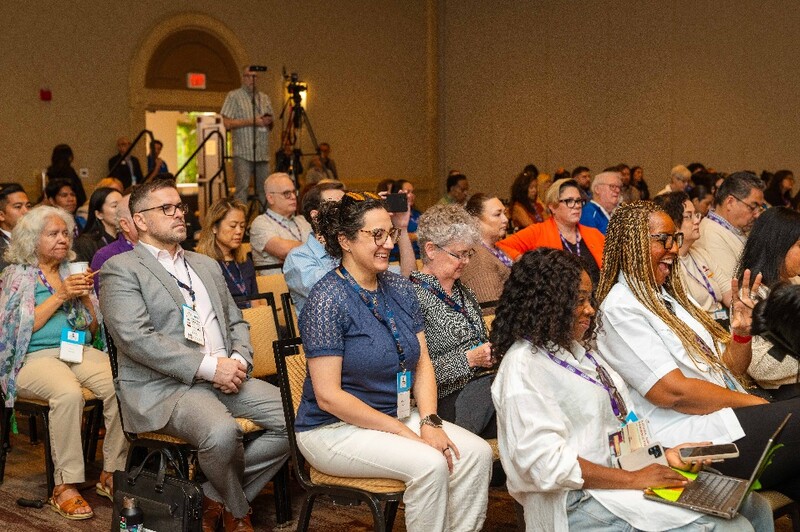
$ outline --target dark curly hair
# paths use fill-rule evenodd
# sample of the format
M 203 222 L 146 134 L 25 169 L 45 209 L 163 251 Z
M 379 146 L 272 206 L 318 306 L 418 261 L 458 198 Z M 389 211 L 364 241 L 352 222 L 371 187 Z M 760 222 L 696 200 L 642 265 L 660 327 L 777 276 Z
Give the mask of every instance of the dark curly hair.
M 581 273 L 584 269 L 579 258 L 562 250 L 539 248 L 524 254 L 512 267 L 510 277 L 506 282 L 497 308 L 490 335 L 493 355 L 500 360 L 516 340 L 526 339 L 539 348 L 554 344 L 568 349 L 573 341 L 573 325 L 575 321 L 575 310 L 578 304 Z M 595 317 L 587 333 L 589 339 L 594 333 Z M 593 299 L 592 306 L 596 308 Z
M 385 209 L 385 201 L 375 194 L 370 192 L 347 192 L 340 202 L 323 202 L 317 216 L 317 225 L 319 232 L 325 240 L 325 249 L 332 257 L 341 259 L 344 254 L 338 239 L 339 235 L 343 235 L 350 241 L 357 239 L 359 230 L 363 228 L 364 222 L 364 215 L 369 211 L 375 209 Z
M 653 200 L 653 202 L 664 210 L 670 217 L 678 230 L 679 230 L 683 222 L 684 210 L 684 202 L 690 201 L 689 195 L 685 192 L 681 191 L 667 193 L 658 195 Z

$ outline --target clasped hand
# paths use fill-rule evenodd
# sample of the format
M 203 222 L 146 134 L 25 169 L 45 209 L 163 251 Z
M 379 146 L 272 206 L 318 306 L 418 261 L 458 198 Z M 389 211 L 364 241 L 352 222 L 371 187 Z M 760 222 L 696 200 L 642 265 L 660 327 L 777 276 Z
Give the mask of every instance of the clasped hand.
M 232 358 L 226 358 L 222 357 L 217 359 L 217 364 L 215 373 L 212 381 L 214 387 L 227 394 L 234 393 L 238 393 L 240 385 L 246 380 L 246 369 L 239 360 Z

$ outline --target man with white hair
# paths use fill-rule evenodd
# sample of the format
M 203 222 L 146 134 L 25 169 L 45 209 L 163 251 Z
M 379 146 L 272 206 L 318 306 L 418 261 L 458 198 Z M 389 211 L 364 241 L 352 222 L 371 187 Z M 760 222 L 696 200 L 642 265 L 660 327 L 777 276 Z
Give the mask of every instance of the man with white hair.
M 138 232 L 132 218 L 132 214 L 129 206 L 130 198 L 130 194 L 126 194 L 117 205 L 117 224 L 118 236 L 116 240 L 98 250 L 93 257 L 91 264 L 92 271 L 99 271 L 107 260 L 116 255 L 132 250 L 138 241 Z M 95 290 L 99 296 L 100 287 L 100 276 L 95 279 Z
M 605 235 L 610 218 L 620 201 L 620 195 L 622 188 L 622 180 L 619 172 L 615 171 L 605 171 L 596 175 L 592 181 L 591 188 L 593 199 L 583 207 L 580 220 L 580 224 L 586 226 L 595 228 Z
M 297 193 L 294 183 L 287 173 L 274 173 L 268 177 L 265 184 L 267 207 L 266 212 L 255 218 L 250 229 L 250 240 L 252 248 L 253 260 L 255 267 L 262 266 L 279 265 L 283 263 L 289 251 L 305 243 L 312 230 L 310 225 L 302 215 L 295 215 L 297 208 Z
M 670 183 L 665 186 L 657 195 L 673 192 L 680 192 L 685 191 L 688 184 L 691 178 L 692 174 L 686 166 L 682 165 L 678 165 L 672 168 Z

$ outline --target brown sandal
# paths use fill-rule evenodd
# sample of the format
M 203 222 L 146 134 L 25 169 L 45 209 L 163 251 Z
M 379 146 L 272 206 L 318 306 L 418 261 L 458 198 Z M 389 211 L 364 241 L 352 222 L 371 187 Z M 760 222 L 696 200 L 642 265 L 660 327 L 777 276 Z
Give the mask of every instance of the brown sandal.
M 84 520 L 93 517 L 94 513 L 86 501 L 79 495 L 75 496 L 60 503 L 56 502 L 57 497 L 69 488 L 65 488 L 56 493 L 54 489 L 53 496 L 48 500 L 51 509 L 67 519 L 74 520 Z M 77 510 L 85 507 L 91 510 L 85 513 L 76 513 Z
M 98 495 L 106 498 L 113 502 L 113 473 L 108 473 L 103 471 L 98 482 L 96 484 L 96 492 Z

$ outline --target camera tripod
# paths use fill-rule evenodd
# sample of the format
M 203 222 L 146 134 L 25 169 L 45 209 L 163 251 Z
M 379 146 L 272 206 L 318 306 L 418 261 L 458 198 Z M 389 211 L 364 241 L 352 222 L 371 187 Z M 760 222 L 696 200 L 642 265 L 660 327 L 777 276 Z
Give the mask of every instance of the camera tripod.
M 289 77 L 284 70 L 284 79 L 289 81 L 287 88 L 288 96 L 281 110 L 280 117 L 282 124 L 288 108 L 288 114 L 281 135 L 281 147 L 288 140 L 294 150 L 304 126 L 307 131 L 314 149 L 313 153 L 300 153 L 301 156 L 316 155 L 320 154 L 318 143 L 310 120 L 307 113 L 302 104 L 302 92 L 307 91 L 307 85 L 298 81 L 298 74 L 293 72 Z M 296 187 L 299 188 L 299 180 L 293 164 L 289 173 Z

